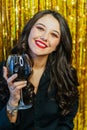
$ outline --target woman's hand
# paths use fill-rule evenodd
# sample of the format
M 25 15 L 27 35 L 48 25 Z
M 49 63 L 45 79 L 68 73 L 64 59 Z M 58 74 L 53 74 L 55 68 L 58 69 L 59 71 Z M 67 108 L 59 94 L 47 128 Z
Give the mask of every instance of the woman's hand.
M 8 76 L 8 72 L 6 67 L 5 67 L 3 67 L 3 76 L 7 81 L 8 86 L 10 93 L 9 104 L 10 102 L 11 106 L 18 106 L 18 103 L 20 99 L 20 90 L 27 85 L 27 81 L 13 81 L 17 78 L 17 74 L 13 74 L 12 76 L 8 78 L 7 74 Z

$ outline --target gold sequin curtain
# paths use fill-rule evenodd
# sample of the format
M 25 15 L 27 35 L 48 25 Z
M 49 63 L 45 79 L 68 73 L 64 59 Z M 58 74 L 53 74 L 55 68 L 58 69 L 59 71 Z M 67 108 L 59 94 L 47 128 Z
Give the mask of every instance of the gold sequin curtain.
M 24 25 L 37 11 L 45 9 L 54 9 L 60 12 L 66 19 L 70 27 L 73 40 L 73 65 L 77 68 L 79 80 L 80 84 L 79 89 L 80 96 L 79 107 L 77 115 L 74 121 L 75 126 L 74 130 L 87 130 L 87 0 L 0 0 L 0 61 L 1 61 L 5 59 L 5 61 L 10 50 L 16 42 Z

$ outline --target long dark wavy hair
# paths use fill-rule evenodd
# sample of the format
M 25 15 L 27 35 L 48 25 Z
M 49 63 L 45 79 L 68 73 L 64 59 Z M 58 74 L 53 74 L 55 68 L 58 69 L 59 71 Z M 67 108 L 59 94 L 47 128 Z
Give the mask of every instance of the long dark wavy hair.
M 56 87 L 57 91 L 56 97 L 56 101 L 61 110 L 61 114 L 63 115 L 67 115 L 72 109 L 76 102 L 78 102 L 78 90 L 77 86 L 79 85 L 77 75 L 76 69 L 72 66 L 72 39 L 69 27 L 68 26 L 66 21 L 62 15 L 56 11 L 52 10 L 42 10 L 37 13 L 28 21 L 23 30 L 21 34 L 17 44 L 15 46 L 11 51 L 11 53 L 27 53 L 31 59 L 31 56 L 29 49 L 30 51 L 28 44 L 28 38 L 31 30 L 34 25 L 38 19 L 39 19 L 45 15 L 49 14 L 53 16 L 59 22 L 60 26 L 61 35 L 60 42 L 55 52 L 51 53 L 48 57 L 47 65 L 49 66 L 50 64 L 51 68 L 50 77 L 51 78 L 49 88 L 50 90 L 52 87 L 52 86 Z

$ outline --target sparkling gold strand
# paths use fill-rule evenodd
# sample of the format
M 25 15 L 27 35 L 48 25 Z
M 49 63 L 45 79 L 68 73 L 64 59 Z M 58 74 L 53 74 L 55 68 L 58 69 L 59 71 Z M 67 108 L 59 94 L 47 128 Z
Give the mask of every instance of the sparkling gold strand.
M 42 9 L 39 9 L 39 2 L 38 4 L 39 0 L 34 0 L 34 9 L 35 7 L 34 11 L 35 9 L 34 13 L 36 13 L 40 10 Z M 44 8 L 44 1 L 44 0 L 42 2 L 43 4 L 40 5 L 43 5 Z
M 0 3 L 0 62 L 2 59 L 2 52 L 3 54 L 2 50 L 3 52 L 2 47 L 2 32 L 3 28 L 2 19 L 2 0 Z
M 74 61 L 73 59 L 73 65 L 76 66 L 76 58 L 77 54 L 76 47 L 76 1 L 72 2 L 74 1 L 68 0 L 67 1 L 67 5 L 66 14 L 66 18 L 70 28 L 73 39 L 73 57 Z
M 30 0 L 30 8 L 31 18 L 33 16 L 35 12 L 34 13 L 35 5 L 35 1 L 34 0 Z
M 45 4 L 46 4 L 45 0 L 38 0 L 38 10 L 44 10 L 45 8 Z
M 16 39 L 18 40 L 19 27 L 19 16 L 20 18 L 19 9 L 20 9 L 19 0 L 16 0 L 15 15 L 15 19 L 16 23 L 15 27 L 16 31 Z
M 60 0 L 56 0 L 57 6 L 56 7 L 59 12 L 63 15 L 62 12 L 63 8 L 62 7 L 62 1 Z
M 20 13 L 21 17 L 20 15 L 21 19 L 21 32 L 23 28 L 25 23 L 26 23 L 26 19 L 28 18 L 25 18 L 25 15 L 26 11 L 25 13 L 26 4 L 28 6 L 26 3 L 25 5 L 25 0 L 21 0 L 20 5 Z M 29 7 L 27 7 L 27 8 L 28 8 Z
M 45 0 L 45 8 L 47 9 L 51 9 L 51 0 Z
M 26 0 L 24 1 L 24 5 L 25 9 L 24 7 L 25 13 L 25 18 L 27 22 L 28 18 L 28 0 Z
M 67 0 L 62 0 L 62 13 L 66 19 L 67 11 Z
M 14 3 L 15 5 L 14 1 L 10 0 L 9 3 L 9 18 L 10 16 L 9 22 L 9 26 L 10 26 L 9 30 L 10 34 L 10 38 L 8 43 L 10 43 L 9 48 L 9 52 L 13 46 L 13 42 L 15 38 L 15 34 L 14 36 L 15 30 L 14 31 L 15 21 L 15 17 L 12 16 L 15 16 L 15 11 L 13 7 Z
M 57 10 L 57 4 L 56 0 L 51 0 L 51 9 Z
M 3 29 L 2 36 L 3 40 L 2 38 L 3 50 L 3 55 L 1 55 L 5 58 L 3 59 L 6 59 L 6 57 L 7 49 L 6 51 L 7 45 L 7 41 L 8 27 L 8 23 L 7 25 L 8 16 L 7 18 L 8 14 L 7 9 L 7 5 L 8 1 L 6 0 L 6 2 L 2 0 L 2 19 Z M 7 16 L 6 16 L 6 12 L 7 12 Z M 9 21 L 8 22 L 9 24 Z

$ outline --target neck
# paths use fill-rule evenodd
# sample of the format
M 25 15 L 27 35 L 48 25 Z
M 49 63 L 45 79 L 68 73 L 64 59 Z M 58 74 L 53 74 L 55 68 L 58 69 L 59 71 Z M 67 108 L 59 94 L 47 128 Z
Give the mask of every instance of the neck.
M 38 69 L 45 68 L 47 62 L 48 56 L 41 56 L 37 57 L 33 57 L 33 61 L 34 63 L 33 67 L 34 69 Z

